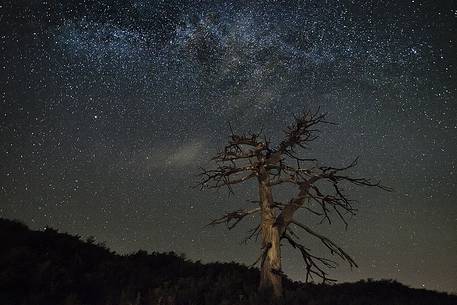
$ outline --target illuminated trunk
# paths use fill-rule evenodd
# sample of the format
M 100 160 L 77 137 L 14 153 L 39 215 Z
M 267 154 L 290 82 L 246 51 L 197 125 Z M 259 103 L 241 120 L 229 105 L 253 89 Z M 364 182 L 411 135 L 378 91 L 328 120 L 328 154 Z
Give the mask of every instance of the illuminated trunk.
M 283 293 L 281 270 L 280 233 L 279 235 L 278 227 L 274 226 L 276 216 L 272 207 L 273 203 L 271 188 L 269 184 L 268 175 L 264 174 L 259 174 L 259 192 L 261 212 L 261 224 L 262 246 L 262 250 L 264 253 L 261 259 L 261 273 L 259 290 L 264 291 L 270 291 L 276 297 L 281 297 Z

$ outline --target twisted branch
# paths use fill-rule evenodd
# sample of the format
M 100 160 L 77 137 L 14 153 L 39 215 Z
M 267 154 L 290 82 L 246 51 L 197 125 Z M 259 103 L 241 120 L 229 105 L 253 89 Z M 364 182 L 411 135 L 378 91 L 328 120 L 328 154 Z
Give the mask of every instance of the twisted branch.
M 221 217 L 213 220 L 206 226 L 213 226 L 213 225 L 225 223 L 228 229 L 230 230 L 234 228 L 237 224 L 247 216 L 253 214 L 260 212 L 260 208 L 261 207 L 249 210 L 244 209 L 240 209 L 233 212 L 229 212 L 225 214 Z

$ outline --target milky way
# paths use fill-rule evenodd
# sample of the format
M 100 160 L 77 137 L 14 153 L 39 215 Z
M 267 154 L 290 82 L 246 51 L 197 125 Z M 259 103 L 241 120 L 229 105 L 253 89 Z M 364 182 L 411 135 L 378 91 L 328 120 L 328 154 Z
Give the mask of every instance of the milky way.
M 321 225 L 319 229 L 340 242 L 361 266 L 353 272 L 342 266 L 331 274 L 342 282 L 364 278 L 394 278 L 413 286 L 456 292 L 457 215 L 456 202 L 457 105 L 456 48 L 457 9 L 451 1 L 383 1 L 378 4 L 367 1 L 329 1 L 207 2 L 130 0 L 126 1 L 17 1 L 1 5 L 1 73 L 0 216 L 19 219 L 37 230 L 49 224 L 59 230 L 96 238 L 121 253 L 139 250 L 185 252 L 190 259 L 208 261 L 235 261 L 250 264 L 257 258 L 257 244 L 239 245 L 253 221 L 229 232 L 222 227 L 210 228 L 204 227 L 209 220 L 229 210 L 243 207 L 257 195 L 253 185 L 241 186 L 231 198 L 226 192 L 202 192 L 192 187 L 199 183 L 196 175 L 226 139 L 229 121 L 240 133 L 262 130 L 274 141 L 294 115 L 306 108 L 322 108 L 337 125 L 323 127 L 321 137 L 309 153 L 334 166 L 344 165 L 358 155 L 361 159 L 356 174 L 379 179 L 396 190 L 392 193 L 350 189 L 360 211 L 345 232 L 343 224 Z M 303 279 L 302 265 L 298 254 L 286 249 L 284 271 L 295 279 Z M 305 220 L 317 225 L 318 220 L 305 215 Z M 312 246 L 315 252 L 325 254 L 324 250 Z

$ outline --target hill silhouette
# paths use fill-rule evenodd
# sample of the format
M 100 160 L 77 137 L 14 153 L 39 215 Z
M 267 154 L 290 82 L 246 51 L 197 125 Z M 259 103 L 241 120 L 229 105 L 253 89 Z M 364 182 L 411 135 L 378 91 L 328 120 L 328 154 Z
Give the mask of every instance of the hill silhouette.
M 149 253 L 141 251 L 128 255 L 119 255 L 108 249 L 102 244 L 95 244 L 94 239 L 90 238 L 84 241 L 78 236 L 62 233 L 49 227 L 42 231 L 33 231 L 20 222 L 0 218 L 0 305 L 57 305 L 61 304 L 70 305 L 83 304 L 92 305 L 189 305 L 270 304 L 269 297 L 256 292 L 258 281 L 258 270 L 235 263 L 217 263 L 203 264 L 199 262 L 193 262 L 173 253 Z M 285 279 L 284 304 L 299 305 L 360 305 L 364 304 L 395 305 L 446 305 L 457 304 L 457 296 L 420 289 L 413 289 L 394 281 L 387 280 L 337 284 L 338 285 L 306 284 Z

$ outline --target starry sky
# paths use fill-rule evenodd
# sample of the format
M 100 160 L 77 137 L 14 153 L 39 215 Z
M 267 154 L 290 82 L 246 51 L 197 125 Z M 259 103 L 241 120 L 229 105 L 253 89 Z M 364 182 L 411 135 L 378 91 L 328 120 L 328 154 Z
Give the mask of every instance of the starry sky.
M 227 140 L 229 121 L 239 133 L 263 130 L 273 141 L 281 138 L 283 128 L 296 113 L 320 107 L 336 125 L 322 126 L 321 137 L 306 154 L 334 166 L 342 166 L 360 155 L 359 165 L 353 174 L 378 179 L 396 190 L 392 194 L 372 189 L 349 189 L 359 210 L 346 231 L 342 223 L 317 225 L 320 220 L 306 214 L 302 216 L 307 223 L 337 241 L 355 258 L 361 268 L 352 270 L 343 265 L 330 275 L 342 282 L 370 278 L 392 278 L 414 287 L 457 292 L 457 160 L 457 6 L 455 1 L 392 0 L 386 1 L 252 1 L 42 0 L 11 0 L 0 3 L 0 216 L 21 220 L 35 230 L 48 226 L 85 237 L 92 235 L 120 254 L 140 250 L 184 252 L 192 260 L 253 263 L 258 256 L 259 244 L 239 245 L 256 221 L 255 217 L 229 232 L 223 227 L 204 227 L 208 222 L 227 211 L 250 206 L 257 195 L 254 183 L 236 187 L 233 197 L 226 191 L 201 191 L 197 189 L 199 166 L 207 166 L 210 158 Z M 299 254 L 284 248 L 284 270 L 291 278 L 299 280 L 305 278 Z M 311 243 L 314 253 L 326 255 L 325 250 Z

